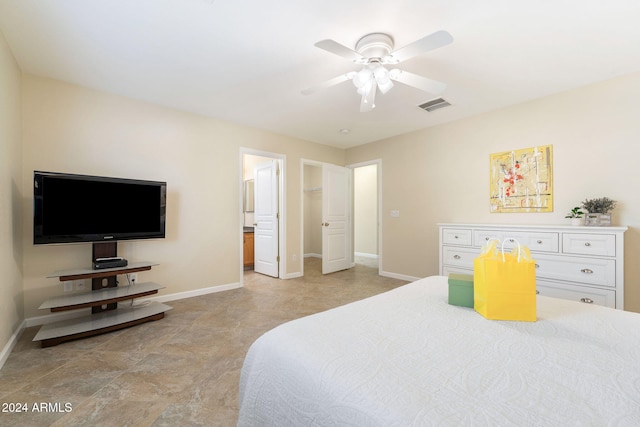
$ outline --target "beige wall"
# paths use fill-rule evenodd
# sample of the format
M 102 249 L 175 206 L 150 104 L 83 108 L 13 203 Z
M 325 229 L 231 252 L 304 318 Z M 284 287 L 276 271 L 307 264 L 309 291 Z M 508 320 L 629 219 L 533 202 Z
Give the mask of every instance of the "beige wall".
M 568 224 L 563 215 L 586 198 L 607 196 L 620 202 L 612 214 L 615 225 L 626 225 L 631 227 L 625 236 L 625 309 L 640 312 L 640 263 L 636 262 L 640 251 L 640 197 L 636 187 L 640 184 L 640 124 L 640 73 L 638 73 L 536 100 L 516 106 L 351 149 L 347 153 L 347 163 L 353 163 L 382 158 L 383 200 L 382 270 L 418 277 L 438 274 L 438 222 L 460 222 L 530 224 Z M 488 200 L 489 186 L 489 155 L 493 153 L 551 143 L 554 151 L 554 213 L 490 213 Z M 400 210 L 399 218 L 389 217 L 390 210 Z
M 377 172 L 378 164 L 373 164 L 355 168 L 354 169 L 354 249 L 356 253 L 374 255 L 378 255 L 378 190 L 377 186 L 378 180 Z
M 3 36 L 0 32 L 0 273 L 0 359 L 2 359 L 2 350 L 19 327 L 24 317 L 22 282 L 22 224 L 23 218 L 21 210 L 22 194 L 22 162 L 20 120 L 20 83 L 21 73 Z
M 170 294 L 235 283 L 240 281 L 240 228 L 242 224 L 239 184 L 242 178 L 240 148 L 247 148 L 285 155 L 286 203 L 286 275 L 301 272 L 301 158 L 344 165 L 344 150 L 329 147 L 173 110 L 48 79 L 25 75 L 23 79 L 23 178 L 25 183 L 22 210 L 24 218 L 29 218 L 32 210 L 31 179 L 34 170 L 54 171 L 158 180 L 166 180 L 168 184 L 167 238 L 160 240 L 118 243 L 119 255 L 132 260 L 151 260 L 161 264 L 149 272 L 141 273 L 139 280 L 158 282 L 167 287 L 160 294 Z M 37 308 L 44 299 L 62 293 L 62 284 L 45 276 L 56 270 L 90 265 L 91 246 L 87 244 L 69 245 L 32 245 L 32 221 L 24 221 L 24 284 L 26 317 L 44 315 Z M 77 208 L 82 209 L 81 200 Z

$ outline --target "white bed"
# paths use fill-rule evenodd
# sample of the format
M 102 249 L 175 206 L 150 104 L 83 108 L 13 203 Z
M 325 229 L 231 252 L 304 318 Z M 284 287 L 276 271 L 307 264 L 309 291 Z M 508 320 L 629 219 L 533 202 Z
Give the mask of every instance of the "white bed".
M 488 321 L 472 309 L 447 305 L 447 277 L 433 276 L 370 298 L 284 324 L 266 333 L 253 344 L 246 357 L 241 375 L 239 426 L 408 426 L 423 425 L 558 426 L 581 425 L 640 426 L 640 314 L 540 296 L 537 303 L 538 322 Z

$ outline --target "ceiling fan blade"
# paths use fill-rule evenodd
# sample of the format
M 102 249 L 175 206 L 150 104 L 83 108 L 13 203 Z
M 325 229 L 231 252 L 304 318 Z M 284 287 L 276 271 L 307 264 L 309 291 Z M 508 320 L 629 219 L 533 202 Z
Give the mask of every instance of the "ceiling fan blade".
M 300 92 L 304 95 L 309 95 L 316 92 L 330 87 L 352 79 L 353 76 L 352 73 L 347 73 L 336 77 L 331 79 L 312 87 L 303 90 Z
M 446 88 L 446 84 L 442 82 L 437 81 L 402 70 L 398 69 L 394 69 L 390 71 L 389 76 L 391 79 L 412 87 L 414 87 L 433 94 L 438 94 L 443 92 Z
M 349 48 L 330 39 L 326 39 L 315 43 L 315 46 L 322 49 L 357 63 L 366 63 L 368 59 L 357 52 Z
M 453 37 L 446 31 L 442 30 L 436 32 L 421 39 L 415 41 L 395 51 L 391 52 L 388 56 L 384 58 L 384 62 L 393 64 L 401 62 L 413 57 L 441 47 L 449 44 L 453 42 Z

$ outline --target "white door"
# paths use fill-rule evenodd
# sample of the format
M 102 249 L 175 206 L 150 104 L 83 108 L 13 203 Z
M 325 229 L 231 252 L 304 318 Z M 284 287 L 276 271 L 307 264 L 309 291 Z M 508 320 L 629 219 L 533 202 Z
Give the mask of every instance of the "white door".
M 255 167 L 254 174 L 254 270 L 256 272 L 278 278 L 278 252 L 279 248 L 278 239 L 279 234 L 278 229 L 278 160 L 273 160 Z
M 352 169 L 324 163 L 323 167 L 322 234 L 322 273 L 325 274 L 350 268 L 351 264 L 351 183 Z

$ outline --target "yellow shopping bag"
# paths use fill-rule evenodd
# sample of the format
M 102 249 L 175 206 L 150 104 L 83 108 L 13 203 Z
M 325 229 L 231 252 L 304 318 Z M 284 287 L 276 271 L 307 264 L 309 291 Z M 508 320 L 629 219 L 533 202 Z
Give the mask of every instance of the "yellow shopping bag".
M 532 258 L 527 247 L 517 244 L 510 253 L 504 251 L 504 241 L 498 250 L 499 241 L 491 240 L 483 248 L 480 255 L 474 259 L 474 309 L 487 319 L 500 320 L 536 321 L 536 293 L 535 262 Z

